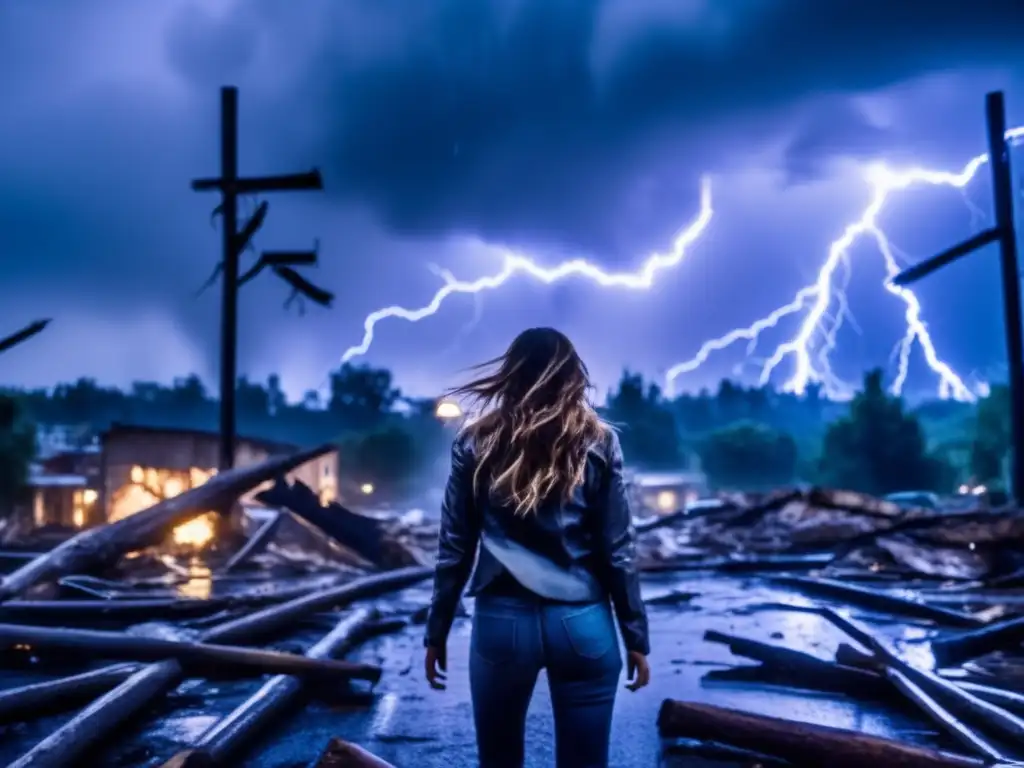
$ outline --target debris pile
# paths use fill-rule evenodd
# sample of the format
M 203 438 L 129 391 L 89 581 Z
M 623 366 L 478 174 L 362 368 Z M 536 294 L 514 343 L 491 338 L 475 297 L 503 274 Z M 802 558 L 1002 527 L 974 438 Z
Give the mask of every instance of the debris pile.
M 756 610 L 801 611 L 822 617 L 845 637 L 830 657 L 789 648 L 780 632 L 771 642 L 714 631 L 705 632 L 705 641 L 726 646 L 734 655 L 755 663 L 709 671 L 703 680 L 720 684 L 780 686 L 910 707 L 938 729 L 938 745 L 912 744 L 713 706 L 668 700 L 663 705 L 658 723 L 666 754 L 714 755 L 737 764 L 842 768 L 876 764 L 943 768 L 955 766 L 1003 766 L 1024 764 L 1024 601 L 1013 590 L 994 590 L 982 584 L 929 587 L 905 584 L 899 588 L 879 589 L 828 579 L 787 575 L 773 578 L 774 585 L 826 601 L 821 603 L 774 603 L 757 606 Z M 928 627 L 918 640 L 893 640 L 852 614 L 855 610 L 889 625 L 910 622 Z
M 1024 511 L 1002 510 L 997 514 L 987 509 L 947 511 L 903 507 L 859 493 L 817 489 L 782 491 L 760 498 L 748 499 L 734 495 L 693 515 L 684 515 L 677 526 L 653 529 L 639 538 L 640 567 L 651 570 L 704 567 L 737 570 L 766 570 L 819 568 L 836 575 L 854 572 L 881 578 L 916 575 L 947 579 L 972 580 L 1006 577 L 1024 564 Z
M 343 657 L 369 638 L 419 622 L 423 606 L 388 611 L 357 606 L 329 617 L 331 630 L 302 654 L 254 647 L 258 643 L 294 635 L 309 619 L 411 586 L 431 576 L 417 525 L 367 519 L 336 505 L 324 507 L 300 484 L 289 486 L 281 479 L 293 468 L 327 450 L 327 446 L 218 474 L 202 485 L 121 520 L 81 532 L 43 552 L 12 552 L 3 562 L 8 573 L 0 583 L 0 654 L 5 662 L 51 675 L 42 682 L 0 689 L 0 730 L 50 715 L 80 710 L 9 765 L 16 767 L 89 765 L 95 751 L 116 744 L 125 722 L 144 713 L 187 678 L 268 678 L 259 690 L 193 740 L 188 750 L 172 757 L 165 765 L 234 765 L 250 744 L 278 723 L 304 694 L 363 706 L 382 673 L 377 665 L 345 661 Z M 232 508 L 241 495 L 263 483 L 277 481 L 264 495 L 279 501 L 252 522 L 242 547 L 220 546 L 189 562 L 173 556 L 172 529 L 211 510 Z M 323 755 L 322 765 L 385 765 L 355 746 L 336 743 Z

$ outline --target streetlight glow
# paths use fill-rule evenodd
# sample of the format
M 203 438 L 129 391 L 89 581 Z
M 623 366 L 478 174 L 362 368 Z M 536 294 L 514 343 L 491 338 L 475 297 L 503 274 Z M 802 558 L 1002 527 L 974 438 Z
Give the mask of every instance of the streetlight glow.
M 457 403 L 450 401 L 440 401 L 437 406 L 435 413 L 436 417 L 442 420 L 448 420 L 460 418 L 463 414 L 461 407 Z

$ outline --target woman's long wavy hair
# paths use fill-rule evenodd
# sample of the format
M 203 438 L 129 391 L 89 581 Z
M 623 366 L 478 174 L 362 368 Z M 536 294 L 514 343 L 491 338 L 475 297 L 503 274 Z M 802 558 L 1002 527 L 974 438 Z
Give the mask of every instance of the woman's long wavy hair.
M 474 437 L 478 459 L 473 479 L 475 492 L 482 481 L 488 483 L 491 497 L 514 508 L 516 515 L 527 515 L 558 493 L 565 502 L 583 481 L 588 450 L 609 428 L 599 417 L 587 397 L 591 387 L 588 371 L 569 339 L 559 331 L 549 328 L 532 328 L 521 333 L 502 356 L 476 366 L 474 370 L 493 368 L 492 372 L 451 390 L 450 395 L 469 399 L 483 414 L 464 429 Z

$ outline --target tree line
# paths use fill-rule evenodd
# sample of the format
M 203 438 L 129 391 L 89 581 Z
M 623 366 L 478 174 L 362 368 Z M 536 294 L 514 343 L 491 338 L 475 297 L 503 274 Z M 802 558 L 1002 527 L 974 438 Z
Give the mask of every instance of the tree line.
M 713 488 L 766 488 L 804 481 L 880 494 L 901 490 L 947 491 L 967 479 L 999 488 L 1009 443 L 1007 390 L 998 386 L 976 406 L 939 400 L 913 408 L 885 391 L 880 370 L 867 373 L 861 391 L 849 402 L 830 401 L 813 387 L 801 396 L 723 381 L 716 390 L 667 398 L 656 384 L 628 370 L 607 395 L 600 410 L 618 428 L 628 463 L 640 469 L 680 469 L 698 462 Z M 261 383 L 242 378 L 237 385 L 238 430 L 242 436 L 305 445 L 331 441 L 339 443 L 343 473 L 395 496 L 407 495 L 442 478 L 452 433 L 435 415 L 436 400 L 406 397 L 394 383 L 390 370 L 347 364 L 334 372 L 324 393 L 310 392 L 294 403 L 286 398 L 276 375 Z M 84 434 L 102 431 L 114 422 L 216 431 L 218 403 L 197 376 L 186 376 L 169 385 L 140 381 L 125 389 L 101 386 L 88 378 L 46 389 L 0 391 L 0 498 L 10 498 L 21 487 L 34 452 L 35 425 L 78 425 Z

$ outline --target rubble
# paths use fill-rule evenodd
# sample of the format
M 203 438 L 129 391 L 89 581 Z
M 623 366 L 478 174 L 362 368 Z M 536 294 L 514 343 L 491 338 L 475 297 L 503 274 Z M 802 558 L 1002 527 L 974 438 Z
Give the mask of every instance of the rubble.
M 119 663 L 0 691 L 0 723 L 15 724 L 85 706 L 10 765 L 17 767 L 85 765 L 91 750 L 110 743 L 123 724 L 180 683 L 186 675 L 212 679 L 246 674 L 273 675 L 258 693 L 195 740 L 187 758 L 173 757 L 170 764 L 229 764 L 258 731 L 263 733 L 306 692 L 356 704 L 368 701 L 353 680 L 376 684 L 382 672 L 378 666 L 339 659 L 368 637 L 405 628 L 417 612 L 382 617 L 376 609 L 358 608 L 336 616 L 333 630 L 303 654 L 241 646 L 292 633 L 313 616 L 415 585 L 433 572 L 416 557 L 404 557 L 413 546 L 389 541 L 410 536 L 370 520 L 379 538 L 376 561 L 369 561 L 343 530 L 325 529 L 285 508 L 273 509 L 239 549 L 217 540 L 199 556 L 168 536 L 175 527 L 211 509 L 231 508 L 241 494 L 330 449 L 326 446 L 216 475 L 203 484 L 121 520 L 77 533 L 45 552 L 14 554 L 15 569 L 0 583 L 0 655 L 39 668 L 67 669 L 93 658 L 112 658 Z M 232 586 L 227 593 L 214 593 L 222 585 Z
M 429 578 L 438 522 L 420 514 L 373 515 L 322 502 L 308 486 L 281 478 L 293 456 L 211 478 L 206 484 L 116 523 L 88 530 L 48 550 L 36 544 L 5 559 L 13 571 L 0 588 L 0 656 L 26 657 L 36 670 L 53 670 L 51 679 L 0 690 L 0 727 L 81 708 L 12 763 L 13 767 L 86 765 L 93 750 L 115 743 L 128 720 L 142 715 L 190 675 L 214 680 L 229 675 L 271 674 L 257 692 L 231 703 L 232 710 L 156 759 L 166 766 L 237 765 L 258 736 L 263 736 L 307 698 L 364 706 L 381 669 L 376 665 L 350 663 L 343 658 L 368 637 L 424 621 L 421 604 L 381 612 L 353 604 L 403 589 Z M 708 671 L 708 682 L 796 688 L 888 704 L 907 702 L 958 744 L 963 756 L 897 741 L 679 701 L 665 702 L 659 722 L 666 754 L 685 752 L 736 764 L 858 766 L 871 759 L 892 766 L 990 766 L 1024 757 L 1024 614 L 1024 557 L 1024 512 L 910 510 L 860 494 L 811 488 L 748 496 L 736 494 L 694 508 L 636 522 L 641 569 L 741 575 L 772 591 L 796 594 L 798 602 L 747 604 L 742 610 L 799 610 L 824 616 L 848 636 L 831 657 L 712 629 L 704 638 L 754 663 Z M 249 516 L 244 541 L 214 543 L 198 553 L 169 545 L 169 528 L 268 481 L 274 484 L 256 496 L 265 507 Z M 933 666 L 882 639 L 835 605 L 919 627 Z M 389 764 L 354 745 L 335 739 L 316 764 L 387 768 Z M 648 600 L 661 611 L 701 611 L 701 595 L 677 584 Z M 320 628 L 320 642 L 279 651 L 240 647 L 293 636 L 299 627 Z M 58 666 L 54 655 L 111 658 L 111 665 L 92 669 Z
M 1024 510 L 994 512 L 985 509 L 951 512 L 922 509 L 904 509 L 892 503 L 854 492 L 813 488 L 805 490 L 788 490 L 760 496 L 728 495 L 716 506 L 702 505 L 697 516 L 675 512 L 669 525 L 652 519 L 637 524 L 639 561 L 643 570 L 693 569 L 770 570 L 781 560 L 785 570 L 823 569 L 825 575 L 863 572 L 866 578 L 882 574 L 966 580 L 1009 578 L 1024 562 L 1024 558 L 1007 553 L 1017 541 L 1024 556 Z

